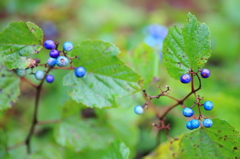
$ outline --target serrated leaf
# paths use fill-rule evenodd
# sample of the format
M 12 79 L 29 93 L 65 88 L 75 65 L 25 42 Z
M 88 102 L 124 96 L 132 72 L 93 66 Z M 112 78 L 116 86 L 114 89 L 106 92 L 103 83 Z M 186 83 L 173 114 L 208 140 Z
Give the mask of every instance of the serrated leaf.
M 69 148 L 77 152 L 78 152 L 84 149 L 90 149 L 97 150 L 106 148 L 111 141 L 113 141 L 114 136 L 111 134 L 110 130 L 105 123 L 95 119 L 91 119 L 85 120 L 80 121 L 79 118 L 75 118 L 73 117 L 65 120 L 59 124 L 55 131 L 55 138 L 58 144 L 62 145 L 61 146 Z
M 31 61 L 27 56 L 38 53 L 41 49 L 42 47 L 43 33 L 41 29 L 36 25 L 30 22 L 12 22 L 1 32 L 0 33 L 0 55 L 2 55 L 4 60 L 5 66 L 9 69 L 21 68 L 25 68 L 28 66 Z
M 140 90 L 139 82 L 141 82 L 140 76 L 135 73 L 120 60 L 117 56 L 119 52 L 118 48 L 113 45 L 113 44 L 101 41 L 85 41 L 75 46 L 75 47 L 71 54 L 73 56 L 79 56 L 81 60 L 75 59 L 73 60 L 73 64 L 75 67 L 82 66 L 86 68 L 87 74 L 82 78 L 77 78 L 74 73 L 74 71 L 72 71 L 63 78 L 63 85 L 70 86 L 74 89 L 68 94 L 77 102 L 81 102 L 89 107 L 97 107 L 101 108 L 106 107 L 112 107 L 116 106 L 114 97 L 120 96 L 129 95 Z
M 176 79 L 179 79 L 181 75 L 187 73 L 191 69 L 195 70 L 195 71 L 203 66 L 211 55 L 210 44 L 210 33 L 206 24 L 198 22 L 195 16 L 190 13 L 188 13 L 187 23 L 182 27 L 175 26 L 170 28 L 167 36 L 164 40 L 163 45 L 163 60 L 166 67 L 170 76 Z
M 11 71 L 7 70 L 5 66 L 3 66 L 2 61 L 2 59 L 0 59 L 0 111 L 5 109 L 9 108 L 14 105 L 14 104 L 18 98 L 18 97 L 20 94 L 20 80 L 13 71 Z
M 195 159 L 218 159 L 235 158 L 239 158 L 240 156 L 240 133 L 232 126 L 225 120 L 224 120 L 217 118 L 212 120 L 214 125 L 210 128 L 201 128 L 183 136 L 180 143 L 180 151 L 178 152 L 181 152 L 179 158 L 190 159 L 194 158 Z

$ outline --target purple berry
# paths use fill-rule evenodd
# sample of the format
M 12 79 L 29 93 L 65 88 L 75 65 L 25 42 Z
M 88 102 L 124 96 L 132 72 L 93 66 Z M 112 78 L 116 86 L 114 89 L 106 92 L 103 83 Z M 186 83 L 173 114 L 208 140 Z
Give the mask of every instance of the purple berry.
M 54 81 L 54 76 L 52 75 L 47 75 L 46 78 L 46 82 L 51 83 Z
M 53 49 L 52 49 L 49 54 L 51 56 L 49 57 L 56 58 L 60 55 L 60 51 Z
M 44 47 L 47 49 L 52 50 L 50 49 L 55 49 L 56 46 L 54 41 L 50 40 L 46 40 L 44 43 Z
M 207 69 L 203 69 L 201 72 L 201 77 L 204 78 L 208 78 L 210 75 L 210 71 Z
M 180 77 L 180 81 L 185 84 L 185 83 L 189 83 L 191 80 L 191 76 L 188 74 L 184 74 Z

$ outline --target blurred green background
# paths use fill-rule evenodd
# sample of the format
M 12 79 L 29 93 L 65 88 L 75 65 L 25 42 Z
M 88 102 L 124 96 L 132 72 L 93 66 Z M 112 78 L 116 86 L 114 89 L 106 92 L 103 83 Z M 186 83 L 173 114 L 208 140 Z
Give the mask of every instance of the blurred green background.
M 149 26 L 158 25 L 168 27 L 175 25 L 180 25 L 186 22 L 186 16 L 189 11 L 196 16 L 199 22 L 204 22 L 208 25 L 211 32 L 212 55 L 205 67 L 211 71 L 211 75 L 209 79 L 204 79 L 202 89 L 197 93 L 207 100 L 211 100 L 214 104 L 214 109 L 210 112 L 203 112 L 203 115 L 211 118 L 218 117 L 225 119 L 231 123 L 236 129 L 240 130 L 240 105 L 240 96 L 239 92 L 240 86 L 240 15 L 240 0 L 213 0 L 209 1 L 205 0 L 200 1 L 180 0 L 103 0 L 99 1 L 93 0 L 67 0 L 69 1 L 55 0 L 50 1 L 44 0 L 1 0 L 0 5 L 0 29 L 6 28 L 7 24 L 13 21 L 30 21 L 36 24 L 43 29 L 45 35 L 44 39 L 51 39 L 57 41 L 61 44 L 66 41 L 70 41 L 76 44 L 81 41 L 89 39 L 94 40 L 102 40 L 114 43 L 121 51 L 120 57 L 129 66 L 142 76 L 145 81 L 144 87 L 150 95 L 156 95 L 160 92 L 154 85 L 160 85 L 164 88 L 166 84 L 170 86 L 171 91 L 171 95 L 180 98 L 189 92 L 190 88 L 189 85 L 184 85 L 177 81 L 169 77 L 162 63 L 160 54 L 161 50 L 161 40 L 158 47 L 152 46 L 148 48 L 144 44 L 146 41 L 146 37 L 151 36 L 148 30 Z M 139 158 L 151 152 L 155 147 L 156 135 L 151 125 L 156 119 L 152 111 L 149 108 L 144 115 L 138 116 L 133 113 L 133 107 L 136 105 L 141 105 L 145 102 L 141 92 L 117 100 L 120 107 L 109 110 L 95 110 L 100 114 L 107 114 L 107 119 L 113 124 L 117 123 L 118 119 L 122 120 L 122 125 L 117 128 L 122 131 L 119 136 L 131 150 L 131 158 Z M 22 141 L 27 134 L 32 116 L 33 108 L 34 90 L 25 83 L 21 83 L 21 95 L 18 101 L 12 109 L 0 113 L 0 126 L 7 130 L 9 137 L 9 145 Z M 61 118 L 61 109 L 65 102 L 69 100 L 67 93 L 67 88 L 62 86 L 62 77 L 68 72 L 55 70 L 53 73 L 57 80 L 54 84 L 50 85 L 45 84 L 40 105 L 39 116 L 40 120 L 53 120 Z M 181 107 L 173 110 L 167 117 L 167 121 L 171 123 L 170 135 L 174 137 L 189 131 L 185 127 L 186 118 L 181 115 Z M 54 125 L 46 125 L 38 128 L 36 137 L 33 140 L 36 151 L 41 146 L 46 145 L 55 145 L 54 139 L 52 141 Z M 152 100 L 161 113 L 167 106 L 172 104 L 172 101 L 163 97 L 159 100 Z M 36 57 L 40 58 L 42 62 L 46 61 L 48 52 L 43 50 Z M 26 150 L 24 146 L 15 150 L 11 151 L 12 156 L 16 156 Z M 190 98 L 184 105 L 191 106 L 195 98 Z M 142 48 L 149 50 L 147 53 L 141 52 Z M 34 78 L 29 77 L 33 82 L 38 83 Z M 166 140 L 163 136 L 162 141 Z

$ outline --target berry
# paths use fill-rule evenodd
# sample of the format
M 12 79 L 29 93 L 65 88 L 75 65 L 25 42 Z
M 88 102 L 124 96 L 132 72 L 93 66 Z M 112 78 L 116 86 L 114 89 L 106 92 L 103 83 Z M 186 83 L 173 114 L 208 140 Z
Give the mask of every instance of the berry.
M 50 57 L 47 61 L 47 64 L 52 67 L 54 67 L 56 65 L 57 61 L 57 59 L 55 58 Z
M 56 46 L 54 41 L 50 40 L 46 40 L 44 43 L 44 47 L 47 49 L 52 50 L 50 49 L 55 49 Z
M 194 113 L 194 111 L 190 108 L 184 108 L 182 112 L 182 114 L 186 117 L 191 117 Z
M 192 119 L 194 120 L 191 120 L 191 124 L 193 129 L 195 129 L 199 127 L 200 125 L 200 121 L 196 119 Z
M 86 74 L 86 69 L 85 68 L 80 66 L 81 67 L 77 67 L 75 70 L 75 74 L 76 76 L 81 78 L 82 77 Z
M 189 83 L 191 80 L 191 76 L 188 74 L 184 74 L 180 77 L 180 81 L 183 83 Z
M 60 51 L 53 49 L 52 49 L 49 54 L 49 56 L 53 58 L 57 58 L 60 54 Z
M 73 48 L 73 44 L 72 43 L 67 41 L 67 43 L 66 41 L 63 45 L 63 49 L 66 51 L 71 51 Z
M 38 70 L 35 74 L 35 78 L 38 80 L 42 80 L 44 77 L 44 72 L 40 70 Z
M 186 123 L 186 127 L 190 130 L 191 130 L 195 129 L 192 127 L 191 121 L 189 121 Z
M 204 78 L 208 78 L 210 75 L 210 71 L 207 69 L 203 69 L 201 72 L 201 77 Z
M 52 75 L 47 75 L 46 78 L 46 82 L 51 83 L 54 81 L 54 76 Z
M 63 67 L 67 65 L 68 65 L 69 61 L 68 58 L 67 58 L 64 56 L 59 56 L 57 59 L 57 64 L 59 67 Z
M 142 106 L 139 105 L 134 107 L 134 112 L 139 115 L 144 113 L 144 110 Z
M 26 75 L 27 71 L 24 69 L 17 69 L 16 71 L 19 76 L 22 77 Z
M 213 109 L 214 105 L 211 101 L 207 101 L 203 103 L 205 104 L 203 105 L 205 110 L 209 111 Z
M 208 128 L 212 126 L 213 123 L 211 119 L 204 119 L 202 123 L 204 127 Z

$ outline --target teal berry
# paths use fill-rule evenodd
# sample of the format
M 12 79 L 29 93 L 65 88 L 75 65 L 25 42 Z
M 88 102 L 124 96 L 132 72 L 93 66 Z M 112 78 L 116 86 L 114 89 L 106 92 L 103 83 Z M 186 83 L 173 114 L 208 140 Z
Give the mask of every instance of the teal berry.
M 57 59 L 57 63 L 56 63 L 59 67 L 63 67 L 67 65 L 68 65 L 69 61 L 68 58 L 67 58 L 64 56 L 59 56 Z
M 45 48 L 50 50 L 55 49 L 56 45 L 54 41 L 52 40 L 47 40 L 44 42 L 44 46 Z
M 195 129 L 199 127 L 200 125 L 200 121 L 196 119 L 192 119 L 194 120 L 191 120 L 191 124 L 193 129 Z
M 204 119 L 202 123 L 204 127 L 209 128 L 211 127 L 213 123 L 211 119 Z
M 54 81 L 54 76 L 52 75 L 47 75 L 46 78 L 46 82 L 51 83 Z
M 194 115 L 194 111 L 190 108 L 184 108 L 182 112 L 182 114 L 186 117 L 192 117 Z
M 56 65 L 57 61 L 57 59 L 55 58 L 50 57 L 47 61 L 47 63 L 50 67 L 54 67 Z
M 188 74 L 184 74 L 180 77 L 180 81 L 185 84 L 190 82 L 191 80 L 191 76 Z
M 193 130 L 194 128 L 193 129 L 191 121 L 189 121 L 186 123 L 186 127 L 190 130 Z
M 35 74 L 35 78 L 38 80 L 42 80 L 44 77 L 44 72 L 40 70 L 38 70 Z
M 73 44 L 70 42 L 68 41 L 63 44 L 63 49 L 66 51 L 71 51 L 73 48 Z
M 209 111 L 213 109 L 214 105 L 211 101 L 206 101 L 206 103 L 205 101 L 203 105 L 205 110 Z
M 144 113 L 144 110 L 142 106 L 139 105 L 134 107 L 134 112 L 139 115 Z
M 24 69 L 17 69 L 16 71 L 18 75 L 18 76 L 22 77 L 26 75 L 27 73 L 28 72 Z
M 80 66 L 81 67 L 77 67 L 75 70 L 75 73 L 76 77 L 82 78 L 86 73 L 86 69 L 84 67 Z

